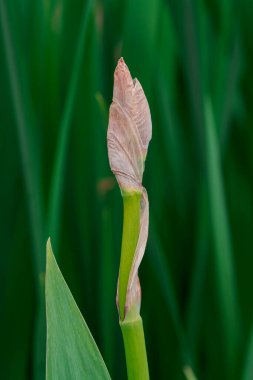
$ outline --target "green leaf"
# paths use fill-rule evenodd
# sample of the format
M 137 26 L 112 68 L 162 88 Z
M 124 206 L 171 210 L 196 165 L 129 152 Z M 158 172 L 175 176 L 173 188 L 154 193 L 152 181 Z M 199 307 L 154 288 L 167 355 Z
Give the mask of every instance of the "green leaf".
M 249 341 L 248 346 L 246 351 L 244 367 L 243 371 L 242 380 L 249 380 L 253 378 L 253 359 L 252 361 L 253 355 L 253 324 L 249 335 Z
M 74 108 L 79 78 L 81 72 L 83 55 L 86 44 L 86 37 L 89 30 L 89 26 L 92 27 L 90 21 L 92 16 L 93 2 L 89 1 L 84 6 L 77 47 L 74 59 L 67 97 L 61 122 L 58 144 L 56 151 L 50 194 L 48 223 L 48 227 L 51 235 L 56 246 L 56 257 L 57 257 L 59 233 L 61 206 L 62 183 L 64 182 L 64 167 L 66 159 L 71 124 Z
M 110 379 L 110 376 L 98 349 L 94 340 L 86 324 L 62 275 L 57 264 L 52 251 L 50 240 L 48 240 L 47 247 L 46 286 L 46 303 L 47 325 L 47 358 L 46 379 L 49 380 L 70 380 L 74 379 L 78 380 L 89 379 L 95 380 Z
M 208 180 L 210 213 L 212 229 L 212 237 L 214 244 L 214 255 L 216 270 L 217 287 L 222 319 L 224 336 L 227 352 L 228 367 L 232 369 L 232 365 L 235 361 L 237 349 L 240 338 L 240 324 L 239 307 L 237 295 L 237 283 L 229 224 L 226 205 L 225 191 L 223 185 L 223 180 L 221 167 L 219 146 L 211 103 L 208 97 L 205 102 L 206 130 L 206 146 L 207 176 Z

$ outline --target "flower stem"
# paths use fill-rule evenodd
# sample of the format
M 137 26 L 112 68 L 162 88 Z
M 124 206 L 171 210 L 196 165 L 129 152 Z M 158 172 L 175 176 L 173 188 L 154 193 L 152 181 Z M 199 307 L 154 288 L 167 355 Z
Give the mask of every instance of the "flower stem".
M 123 321 L 122 323 L 120 320 L 120 326 L 122 331 L 124 343 L 126 359 L 128 378 L 128 380 L 148 380 L 149 378 L 148 364 L 147 359 L 144 333 L 142 320 L 139 315 L 136 319 Z
M 136 191 L 132 192 L 122 191 L 123 202 L 124 206 L 124 212 L 123 229 L 122 242 L 121 255 L 119 275 L 119 286 L 118 303 L 119 308 L 120 320 L 123 321 L 125 317 L 125 310 L 126 296 L 129 277 L 130 272 L 138 240 L 140 227 L 140 205 L 141 193 Z
M 124 214 L 123 229 L 122 244 L 119 279 L 118 303 L 120 319 L 120 326 L 122 331 L 124 343 L 128 376 L 128 380 L 149 380 L 149 375 L 143 326 L 141 316 L 140 318 L 138 307 L 132 306 L 131 310 L 125 310 L 126 299 L 129 277 L 140 232 L 140 203 L 142 194 L 138 191 L 122 191 L 123 202 L 124 206 Z

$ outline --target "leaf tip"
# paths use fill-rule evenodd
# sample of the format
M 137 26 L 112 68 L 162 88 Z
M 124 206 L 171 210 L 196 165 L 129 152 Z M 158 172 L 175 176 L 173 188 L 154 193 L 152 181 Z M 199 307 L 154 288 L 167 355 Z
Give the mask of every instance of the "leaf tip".
M 46 255 L 47 261 L 46 259 L 47 265 L 46 272 L 48 269 L 48 265 L 50 261 L 54 258 L 51 242 L 51 238 L 49 237 L 46 244 Z
M 50 253 L 50 250 L 52 253 L 51 239 L 50 237 L 49 237 L 46 244 L 46 249 L 47 253 Z

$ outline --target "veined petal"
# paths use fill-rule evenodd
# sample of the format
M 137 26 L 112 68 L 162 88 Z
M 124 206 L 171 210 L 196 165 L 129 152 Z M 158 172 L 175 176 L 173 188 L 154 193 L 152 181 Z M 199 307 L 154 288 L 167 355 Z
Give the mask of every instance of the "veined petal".
M 110 108 L 110 121 L 107 135 L 109 159 L 111 169 L 115 175 L 121 189 L 125 189 L 141 187 L 143 171 L 144 171 L 144 161 L 141 159 L 142 155 L 142 151 L 139 139 L 135 127 L 131 118 L 130 117 L 119 104 L 113 102 Z
M 142 87 L 138 79 L 134 79 L 133 84 L 134 82 L 134 94 L 133 109 L 132 114 L 134 121 L 139 133 L 142 143 L 143 148 L 147 151 L 148 145 L 151 139 L 152 135 L 152 128 L 151 117 L 148 103 Z
M 149 142 L 151 138 L 151 118 L 148 103 L 143 90 L 138 80 L 132 78 L 128 68 L 122 57 L 119 61 L 114 74 L 114 82 L 113 101 L 110 108 L 108 134 L 107 132 L 109 158 L 111 169 L 114 173 L 121 189 L 133 189 L 141 187 L 145 159 Z

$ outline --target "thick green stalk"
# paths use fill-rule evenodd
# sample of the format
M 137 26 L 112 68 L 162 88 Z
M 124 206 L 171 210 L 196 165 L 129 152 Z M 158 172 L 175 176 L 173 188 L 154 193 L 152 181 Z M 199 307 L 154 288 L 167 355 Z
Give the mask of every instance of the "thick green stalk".
M 140 192 L 122 191 L 124 210 L 122 245 L 119 278 L 119 290 L 118 299 L 120 319 L 120 326 L 122 331 L 124 343 L 128 376 L 128 380 L 149 380 L 149 375 L 145 343 L 145 341 L 142 320 L 139 314 L 138 306 L 132 304 L 132 310 L 125 315 L 125 308 L 127 289 L 130 273 L 137 244 L 140 230 L 140 206 L 141 194 Z
M 125 309 L 126 295 L 129 276 L 139 235 L 140 225 L 140 205 L 141 193 L 136 191 L 132 192 L 122 191 L 124 210 L 123 230 L 122 241 L 121 255 L 119 275 L 119 308 L 120 318 L 123 322 L 125 315 Z
M 127 366 L 128 380 L 148 380 L 149 378 L 148 364 L 147 359 L 144 333 L 142 320 L 139 315 L 137 318 L 129 321 L 127 320 L 120 323 L 121 328 L 123 336 Z

